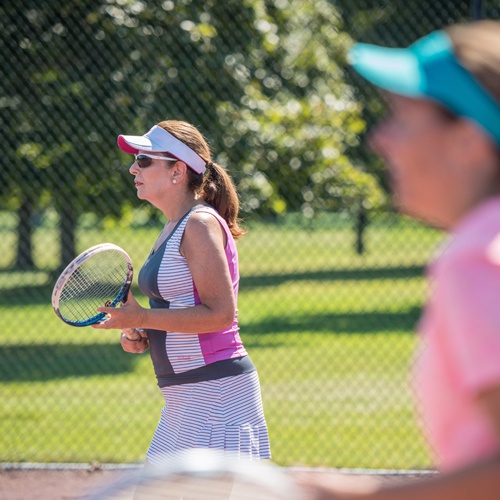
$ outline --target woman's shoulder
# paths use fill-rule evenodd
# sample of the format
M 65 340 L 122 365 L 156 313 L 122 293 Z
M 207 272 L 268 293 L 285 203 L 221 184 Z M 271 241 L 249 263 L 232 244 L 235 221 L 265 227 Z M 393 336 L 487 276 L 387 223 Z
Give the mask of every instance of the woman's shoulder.
M 195 210 L 191 213 L 186 224 L 185 233 L 192 236 L 196 236 L 197 235 L 201 237 L 206 236 L 214 232 L 220 233 L 221 229 L 221 226 L 224 227 L 224 222 L 214 209 L 210 207 L 204 207 Z
M 221 218 L 215 209 L 208 205 L 202 205 L 193 209 L 189 217 L 188 224 L 192 226 L 212 224 L 216 225 L 220 222 Z
M 186 226 L 185 235 L 192 241 L 197 241 L 201 243 L 208 240 L 215 242 L 221 241 L 224 248 L 229 244 L 230 249 L 234 247 L 235 243 L 226 221 L 222 218 L 214 208 L 210 206 L 203 206 L 193 211 Z

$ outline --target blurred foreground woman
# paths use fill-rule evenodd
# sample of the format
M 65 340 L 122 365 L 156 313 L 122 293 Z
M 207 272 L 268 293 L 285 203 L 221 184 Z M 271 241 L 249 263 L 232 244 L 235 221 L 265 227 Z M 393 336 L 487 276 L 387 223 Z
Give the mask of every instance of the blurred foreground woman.
M 350 52 L 351 63 L 362 76 L 385 91 L 389 106 L 389 115 L 371 133 L 371 148 L 385 160 L 389 173 L 394 202 L 399 211 L 450 233 L 450 238 L 440 254 L 427 268 L 431 292 L 419 325 L 421 345 L 414 367 L 414 385 L 429 441 L 436 456 L 436 464 L 442 473 L 432 479 L 385 488 L 378 481 L 347 483 L 320 475 L 305 475 L 298 478 L 315 499 L 363 498 L 372 500 L 391 499 L 458 499 L 500 499 L 500 22 L 483 21 L 452 26 L 424 37 L 406 49 L 391 49 L 363 44 L 356 44 Z

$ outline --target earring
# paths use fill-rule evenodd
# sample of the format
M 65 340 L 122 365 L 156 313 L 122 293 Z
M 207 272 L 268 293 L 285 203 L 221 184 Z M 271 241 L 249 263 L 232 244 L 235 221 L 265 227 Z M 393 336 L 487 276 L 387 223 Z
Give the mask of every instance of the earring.
M 172 183 L 175 184 L 177 183 L 177 180 L 175 179 L 173 179 Z

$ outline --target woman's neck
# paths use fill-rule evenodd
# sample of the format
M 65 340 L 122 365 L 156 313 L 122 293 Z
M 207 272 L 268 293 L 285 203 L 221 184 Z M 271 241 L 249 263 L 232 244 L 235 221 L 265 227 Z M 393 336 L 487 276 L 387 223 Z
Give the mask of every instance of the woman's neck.
M 165 216 L 170 223 L 176 223 L 188 212 L 194 207 L 201 204 L 206 204 L 203 198 L 196 195 L 192 198 L 186 199 L 179 203 L 166 209 L 162 210 Z

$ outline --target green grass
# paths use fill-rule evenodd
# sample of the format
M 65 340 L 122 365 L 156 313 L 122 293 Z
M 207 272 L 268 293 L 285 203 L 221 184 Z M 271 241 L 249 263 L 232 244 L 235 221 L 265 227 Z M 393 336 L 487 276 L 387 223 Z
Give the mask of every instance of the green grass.
M 241 271 L 239 314 L 242 338 L 259 371 L 274 460 L 281 465 L 299 465 L 374 468 L 428 468 L 431 462 L 415 420 L 409 384 L 409 371 L 416 341 L 413 331 L 426 292 L 421 269 L 442 236 L 405 220 L 388 218 L 374 222 L 367 231 L 367 253 L 361 256 L 353 252 L 353 231 L 345 223 L 314 229 L 256 224 L 239 244 Z M 162 408 L 162 399 L 156 386 L 149 357 L 124 354 L 118 343 L 118 332 L 71 328 L 60 321 L 49 306 L 53 279 L 48 272 L 0 272 L 0 461 L 101 462 L 133 462 L 142 460 Z M 78 234 L 79 250 L 106 240 L 126 247 L 138 267 L 144 259 L 157 234 L 157 229 L 114 230 L 105 232 L 84 230 Z M 49 270 L 58 266 L 57 233 L 42 228 L 36 233 L 35 258 L 39 267 Z M 12 264 L 14 236 L 0 224 L 0 268 Z

